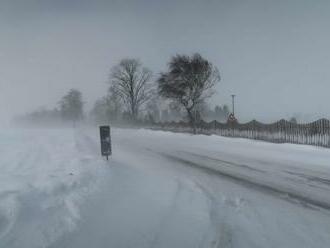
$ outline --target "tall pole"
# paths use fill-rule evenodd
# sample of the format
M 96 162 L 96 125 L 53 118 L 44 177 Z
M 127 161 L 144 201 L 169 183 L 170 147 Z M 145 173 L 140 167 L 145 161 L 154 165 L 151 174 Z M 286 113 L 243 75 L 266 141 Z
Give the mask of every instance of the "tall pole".
M 231 95 L 232 99 L 232 112 L 235 117 L 235 109 L 234 100 L 236 95 L 232 94 L 234 95 Z

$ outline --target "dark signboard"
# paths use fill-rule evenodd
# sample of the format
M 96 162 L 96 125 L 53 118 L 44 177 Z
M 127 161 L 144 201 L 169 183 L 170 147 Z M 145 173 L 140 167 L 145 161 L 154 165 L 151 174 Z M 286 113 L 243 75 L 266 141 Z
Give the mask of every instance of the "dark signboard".
M 106 156 L 108 160 L 108 156 L 110 156 L 112 152 L 111 148 L 111 144 L 110 127 L 108 126 L 100 126 L 100 130 L 101 148 L 101 152 L 102 156 Z

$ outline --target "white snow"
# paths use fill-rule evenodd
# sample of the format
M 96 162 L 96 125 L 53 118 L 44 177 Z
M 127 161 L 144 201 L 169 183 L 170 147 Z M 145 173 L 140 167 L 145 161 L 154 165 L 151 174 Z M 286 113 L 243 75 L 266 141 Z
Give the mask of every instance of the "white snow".
M 83 146 L 87 145 L 70 130 L 2 130 L 0 134 L 0 152 L 1 156 L 0 169 L 0 247 L 45 247 L 56 240 L 64 234 L 74 229 L 80 217 L 78 205 L 83 202 L 86 195 L 95 190 L 100 179 L 100 168 L 104 167 L 104 162 L 100 160 L 95 160 L 95 156 L 90 156 L 89 150 Z
M 0 247 L 80 247 L 228 247 L 330 247 L 330 149 L 307 146 L 284 144 L 274 144 L 250 140 L 226 138 L 217 136 L 192 135 L 149 130 L 113 129 L 113 155 L 108 162 L 100 158 L 98 132 L 97 128 L 76 130 L 0 130 Z

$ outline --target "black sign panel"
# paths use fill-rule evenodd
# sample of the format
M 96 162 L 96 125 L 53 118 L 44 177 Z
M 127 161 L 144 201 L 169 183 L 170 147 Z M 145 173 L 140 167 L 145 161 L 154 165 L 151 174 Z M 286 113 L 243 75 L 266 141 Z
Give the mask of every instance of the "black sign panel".
M 101 150 L 102 156 L 106 156 L 108 160 L 108 156 L 110 156 L 112 152 L 111 148 L 111 144 L 110 127 L 108 126 L 100 126 L 100 132 L 101 146 Z

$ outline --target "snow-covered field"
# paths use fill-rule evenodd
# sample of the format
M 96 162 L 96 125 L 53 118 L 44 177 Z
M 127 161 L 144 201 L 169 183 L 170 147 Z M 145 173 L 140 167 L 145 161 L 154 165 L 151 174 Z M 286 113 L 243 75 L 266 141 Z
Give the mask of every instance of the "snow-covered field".
M 159 131 L 120 129 L 113 129 L 113 155 L 108 163 L 99 156 L 98 129 L 69 130 L 0 130 L 0 247 L 71 247 L 179 247 L 330 247 L 330 149 L 284 144 L 274 144 L 241 139 L 233 139 L 216 136 L 197 136 Z
M 45 247 L 60 238 L 64 234 L 75 229 L 80 218 L 79 207 L 86 199 L 87 195 L 96 190 L 101 179 L 100 172 L 105 165 L 102 160 L 98 160 L 95 154 L 91 154 L 88 142 L 71 130 L 2 130 L 0 134 L 0 152 L 1 156 L 0 167 L 0 247 Z

